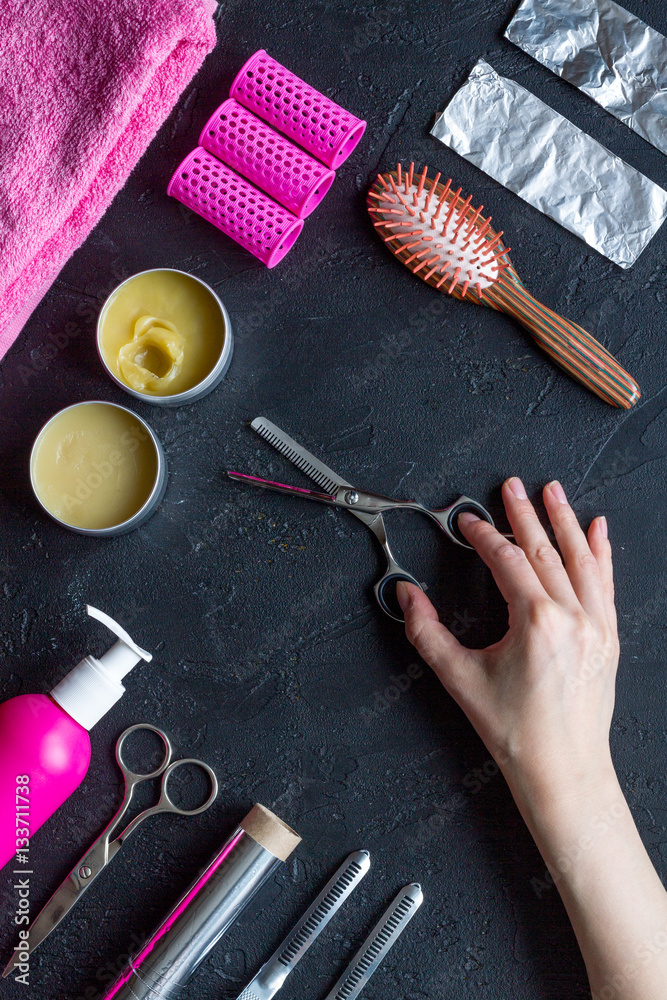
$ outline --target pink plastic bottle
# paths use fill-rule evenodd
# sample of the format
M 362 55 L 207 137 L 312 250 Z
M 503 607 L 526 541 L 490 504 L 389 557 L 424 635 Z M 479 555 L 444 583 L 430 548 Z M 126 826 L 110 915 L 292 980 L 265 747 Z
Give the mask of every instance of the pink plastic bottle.
M 75 790 L 86 775 L 90 760 L 91 747 L 88 732 L 125 692 L 121 680 L 141 659 L 151 661 L 151 654 L 140 648 L 112 618 L 88 605 L 88 614 L 106 624 L 119 639 L 101 659 L 88 655 L 48 694 L 30 694 L 17 696 L 0 705 L 0 868 L 20 851 L 29 850 L 29 839 Z

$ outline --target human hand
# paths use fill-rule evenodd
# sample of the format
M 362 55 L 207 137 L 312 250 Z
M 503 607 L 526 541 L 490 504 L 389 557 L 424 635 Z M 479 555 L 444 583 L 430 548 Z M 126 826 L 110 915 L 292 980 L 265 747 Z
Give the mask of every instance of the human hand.
M 466 649 L 440 621 L 428 597 L 414 585 L 399 583 L 397 595 L 405 616 L 406 635 L 466 714 L 505 774 L 520 807 L 544 796 L 580 796 L 613 772 L 608 745 L 619 651 L 614 600 L 611 551 L 604 517 L 597 517 L 584 535 L 559 483 L 552 482 L 543 489 L 544 501 L 562 557 L 547 536 L 519 478 L 510 478 L 503 486 L 503 499 L 516 544 L 506 539 L 490 524 L 467 512 L 459 517 L 460 530 L 488 566 L 509 608 L 509 630 L 500 642 L 481 650 Z

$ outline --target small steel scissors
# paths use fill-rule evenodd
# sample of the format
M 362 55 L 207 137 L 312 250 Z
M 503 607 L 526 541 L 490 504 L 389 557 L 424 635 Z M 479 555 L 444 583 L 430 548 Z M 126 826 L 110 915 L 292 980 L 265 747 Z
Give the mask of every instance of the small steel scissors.
M 30 955 L 67 914 L 118 852 L 126 840 L 145 819 L 160 813 L 172 813 L 184 816 L 193 816 L 204 812 L 211 806 L 218 793 L 218 782 L 214 771 L 202 761 L 194 758 L 185 758 L 172 761 L 173 749 L 167 734 L 151 724 L 143 723 L 128 727 L 118 738 L 115 749 L 116 759 L 124 779 L 124 795 L 120 807 L 107 826 L 45 905 L 29 928 L 28 948 Z M 195 765 L 205 772 L 211 784 L 210 794 L 203 804 L 194 809 L 183 809 L 173 802 L 168 791 L 169 779 L 176 769 L 187 764 Z M 164 756 L 159 766 L 150 772 L 143 774 L 132 771 L 123 761 L 123 747 L 128 737 L 138 731 L 149 731 L 158 735 L 164 745 Z M 127 813 L 135 790 L 139 784 L 161 777 L 160 794 L 156 804 L 142 811 L 114 836 L 115 831 Z M 13 970 L 13 957 L 3 973 L 3 978 Z
M 358 490 L 310 453 L 282 430 L 264 417 L 259 417 L 251 422 L 251 427 L 290 461 L 308 475 L 321 487 L 320 491 L 291 486 L 228 470 L 228 476 L 235 480 L 346 509 L 364 523 L 373 533 L 384 550 L 387 561 L 386 571 L 374 587 L 375 596 L 382 610 L 394 620 L 404 621 L 399 608 L 390 602 L 395 593 L 395 584 L 400 580 L 412 583 L 423 589 L 422 584 L 396 561 L 388 542 L 383 514 L 395 509 L 409 509 L 425 515 L 436 522 L 451 541 L 462 547 L 472 549 L 457 527 L 457 517 L 467 510 L 494 525 L 491 515 L 481 504 L 467 496 L 462 496 L 447 508 L 432 510 L 415 501 L 395 501 L 385 496 Z

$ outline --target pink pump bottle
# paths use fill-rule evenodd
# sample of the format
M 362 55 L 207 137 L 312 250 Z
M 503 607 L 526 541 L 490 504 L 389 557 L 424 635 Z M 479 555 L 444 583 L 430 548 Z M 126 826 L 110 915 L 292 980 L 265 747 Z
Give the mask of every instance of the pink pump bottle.
M 91 749 L 88 732 L 122 696 L 125 690 L 121 681 L 140 660 L 151 661 L 152 655 L 138 646 L 118 623 L 96 608 L 87 605 L 88 614 L 105 624 L 119 639 L 100 659 L 90 656 L 84 657 L 49 694 L 30 694 L 17 696 L 0 705 L 0 869 L 20 850 L 27 848 L 29 839 L 78 787 L 88 771 Z

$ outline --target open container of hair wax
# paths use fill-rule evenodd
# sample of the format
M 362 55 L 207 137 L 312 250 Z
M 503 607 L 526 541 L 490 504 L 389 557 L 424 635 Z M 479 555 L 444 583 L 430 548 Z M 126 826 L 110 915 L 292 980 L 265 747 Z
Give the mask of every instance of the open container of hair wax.
M 70 406 L 58 412 L 43 426 L 36 439 L 30 455 L 30 479 L 35 496 L 48 515 L 64 528 L 89 536 L 116 536 L 132 530 L 145 522 L 157 508 L 165 492 L 167 479 L 166 461 L 161 444 L 150 426 L 134 412 L 117 404 L 103 401 L 85 401 Z
M 195 276 L 179 270 L 161 268 L 144 271 L 130 277 L 114 290 L 103 305 L 97 324 L 97 350 L 104 368 L 115 383 L 136 398 L 159 406 L 177 406 L 194 402 L 209 393 L 223 378 L 231 362 L 233 343 L 231 323 L 224 305 L 212 288 Z

